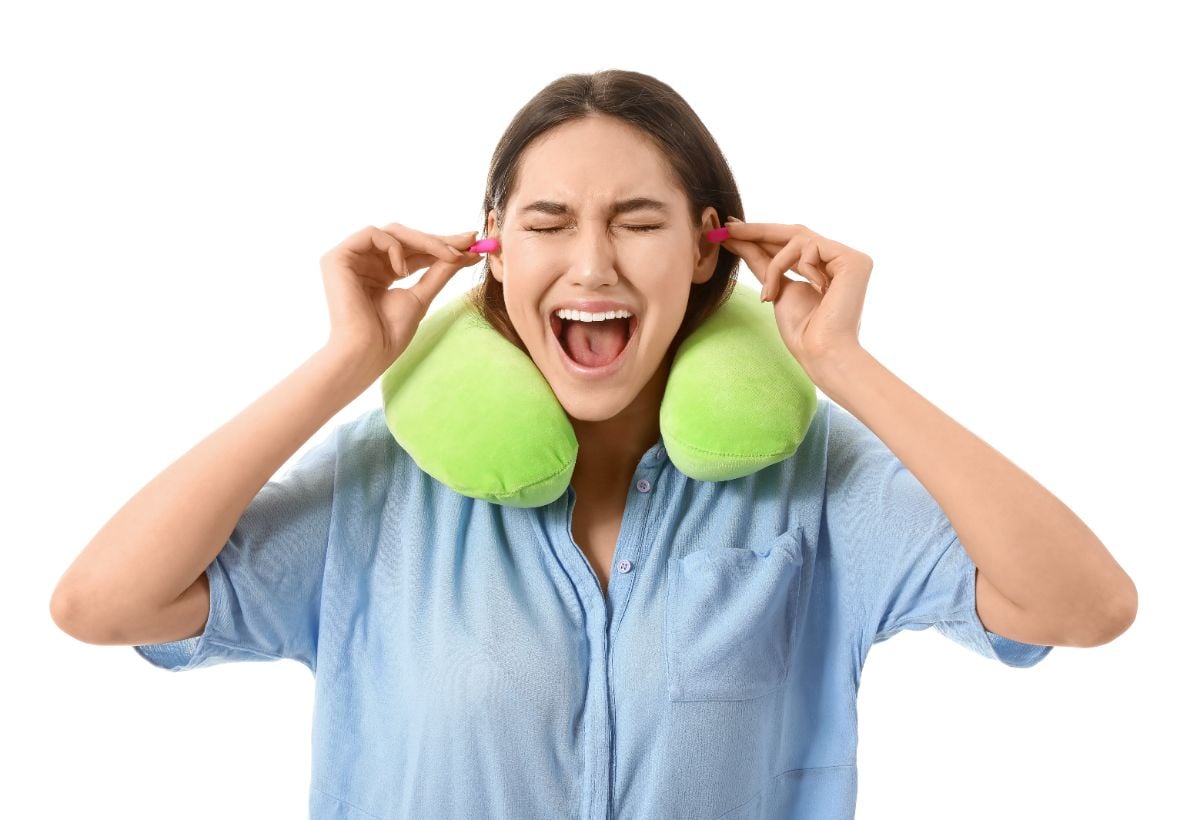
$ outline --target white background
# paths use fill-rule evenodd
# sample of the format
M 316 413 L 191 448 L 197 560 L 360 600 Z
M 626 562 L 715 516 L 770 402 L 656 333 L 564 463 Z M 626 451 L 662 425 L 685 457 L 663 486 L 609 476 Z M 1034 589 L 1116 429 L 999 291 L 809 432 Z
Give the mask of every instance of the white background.
M 1095 649 L 1057 648 L 1035 669 L 1011 669 L 973 654 L 932 630 L 903 633 L 872 649 L 860 689 L 859 818 L 1176 817 L 1191 803 L 1197 720 L 1194 680 L 1181 671 L 1191 658 L 1197 558 L 1194 406 L 1197 188 L 1196 31 L 1179 3 L 686 4 L 382 4 L 45 2 L 5 6 L 0 22 L 4 120 L 0 171 L 5 539 L 4 591 L 6 811 L 11 817 L 306 817 L 313 681 L 299 663 L 230 664 L 176 675 L 152 667 L 127 647 L 86 645 L 56 629 L 47 606 L 58 577 L 113 513 L 157 473 L 276 384 L 325 342 L 329 329 L 318 257 L 360 227 L 397 221 L 442 234 L 480 228 L 487 161 L 509 118 L 539 89 L 562 74 L 623 67 L 658 76 L 689 100 L 731 160 L 750 221 L 800 222 L 875 259 L 860 342 L 892 371 L 1055 493 L 1090 526 L 1139 586 L 1138 621 L 1116 641 Z M 378 382 L 324 427 L 285 467 L 334 427 L 379 405 Z M 433 308 L 474 285 L 483 264 L 458 272 Z

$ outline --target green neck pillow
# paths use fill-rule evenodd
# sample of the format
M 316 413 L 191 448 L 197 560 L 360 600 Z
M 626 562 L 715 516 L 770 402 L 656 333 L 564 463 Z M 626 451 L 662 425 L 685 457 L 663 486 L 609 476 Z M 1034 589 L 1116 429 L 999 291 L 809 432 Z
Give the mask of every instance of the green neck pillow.
M 466 293 L 423 319 L 408 347 L 381 376 L 385 418 L 393 437 L 423 471 L 462 495 L 513 507 L 541 507 L 561 497 L 571 481 L 579 448 L 574 429 L 548 382 L 528 355 L 504 338 L 471 306 Z M 696 480 L 719 481 L 742 477 L 795 454 L 818 407 L 814 385 L 780 338 L 772 305 L 761 303 L 755 289 L 738 283 L 727 301 L 680 344 L 670 371 L 660 409 L 660 431 L 671 462 L 681 472 Z

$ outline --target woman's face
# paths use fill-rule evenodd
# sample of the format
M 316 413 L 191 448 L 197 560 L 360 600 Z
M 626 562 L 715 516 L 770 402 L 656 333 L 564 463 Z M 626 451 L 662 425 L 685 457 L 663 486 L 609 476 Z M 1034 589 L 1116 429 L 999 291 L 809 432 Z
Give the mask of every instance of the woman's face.
M 720 248 L 704 240 L 704 232 L 720 226 L 716 208 L 705 208 L 699 227 L 690 223 L 686 196 L 673 181 L 669 166 L 655 144 L 637 129 L 613 118 L 592 116 L 560 125 L 541 135 L 524 150 L 503 226 L 497 226 L 495 210 L 488 215 L 488 236 L 500 239 L 500 249 L 488 258 L 492 274 L 502 283 L 504 302 L 513 325 L 566 412 L 573 418 L 595 422 L 611 418 L 631 403 L 658 370 L 683 319 L 691 287 L 712 277 Z M 601 378 L 580 376 L 565 363 L 552 316 L 557 305 L 578 300 L 605 300 L 627 305 L 634 314 L 633 332 L 616 370 Z M 617 213 L 617 202 L 642 197 L 662 203 L 661 207 L 640 206 Z

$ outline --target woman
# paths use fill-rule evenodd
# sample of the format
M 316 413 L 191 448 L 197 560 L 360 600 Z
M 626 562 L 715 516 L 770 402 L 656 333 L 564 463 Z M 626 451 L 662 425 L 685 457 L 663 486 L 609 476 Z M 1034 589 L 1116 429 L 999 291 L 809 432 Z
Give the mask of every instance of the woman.
M 457 270 L 482 258 L 468 251 L 476 233 L 440 237 L 397 224 L 358 232 L 321 259 L 332 325 L 328 344 L 293 374 L 153 480 L 102 529 L 60 581 L 53 609 L 61 628 L 90 643 L 128 644 L 157 666 L 177 671 L 236 660 L 297 659 L 317 680 L 310 809 L 319 817 L 852 817 L 856 792 L 856 694 L 868 648 L 903 629 L 935 628 L 960 644 L 1012 666 L 1033 666 L 1055 645 L 1095 646 L 1127 629 L 1136 608 L 1135 586 L 1085 525 L 1046 490 L 883 368 L 857 341 L 871 258 L 800 225 L 744 223 L 733 177 L 709 132 L 672 88 L 642 73 L 608 71 L 563 77 L 546 87 L 517 114 L 494 153 L 484 205 L 487 237 L 500 240 L 473 295 L 483 316 L 536 364 L 571 419 L 580 447 L 568 492 L 544 508 L 503 507 L 458 495 L 422 472 L 393 439 L 378 409 L 338 428 L 281 480 L 266 483 L 283 462 L 403 353 L 432 301 Z M 729 295 L 739 258 L 761 282 L 787 348 L 826 395 L 796 456 L 736 481 L 700 483 L 673 469 L 658 428 L 659 407 L 676 348 Z M 626 343 L 619 322 L 585 323 L 562 305 L 600 310 L 593 301 L 610 301 L 635 317 Z M 429 266 L 412 288 L 387 289 L 398 279 Z M 620 365 L 595 373 L 627 343 Z

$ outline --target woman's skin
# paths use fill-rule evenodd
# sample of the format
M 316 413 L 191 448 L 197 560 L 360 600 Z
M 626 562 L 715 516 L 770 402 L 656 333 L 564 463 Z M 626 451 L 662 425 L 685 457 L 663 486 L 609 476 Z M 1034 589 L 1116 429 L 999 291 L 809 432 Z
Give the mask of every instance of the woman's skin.
M 705 232 L 720 227 L 718 210 L 706 207 L 699 226 L 690 225 L 687 200 L 655 143 L 635 128 L 610 117 L 590 117 L 569 122 L 543 134 L 525 149 L 504 225 L 498 225 L 494 209 L 488 216 L 487 237 L 498 238 L 501 246 L 489 258 L 493 275 L 503 284 L 504 302 L 513 325 L 569 417 L 580 447 L 571 484 L 580 496 L 624 499 L 639 459 L 659 437 L 659 411 L 670 367 L 666 354 L 681 325 L 692 285 L 708 281 L 713 274 L 721 246 L 706 241 Z M 621 370 L 601 381 L 580 379 L 563 367 L 548 320 L 551 305 L 574 299 L 610 299 L 634 305 L 639 325 Z M 611 214 L 615 202 L 632 197 L 649 197 L 666 203 L 666 212 L 647 209 Z M 564 203 L 571 213 L 561 215 L 522 210 L 538 200 Z M 529 229 L 560 228 L 556 233 L 536 233 Z M 630 227 L 655 225 L 656 230 L 636 231 Z

